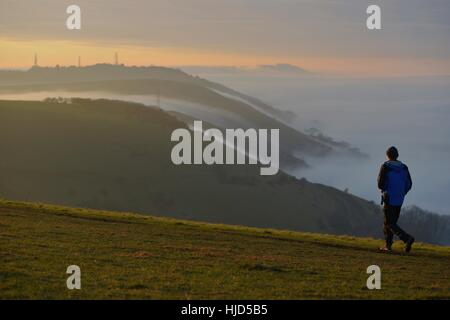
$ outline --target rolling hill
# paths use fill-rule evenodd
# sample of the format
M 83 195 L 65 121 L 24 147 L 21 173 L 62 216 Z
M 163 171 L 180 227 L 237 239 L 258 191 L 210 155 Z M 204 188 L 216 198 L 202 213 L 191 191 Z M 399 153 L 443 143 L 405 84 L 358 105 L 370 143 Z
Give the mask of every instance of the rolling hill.
M 400 253 L 401 247 L 393 247 L 399 253 L 387 254 L 376 252 L 379 241 L 367 238 L 340 237 L 316 234 L 200 223 L 129 213 L 109 212 L 0 200 L 0 299 L 450 299 L 450 279 L 448 275 L 449 248 L 416 243 L 413 252 L 407 255 Z M 366 286 L 366 268 L 372 264 L 381 267 L 381 290 L 368 290 Z M 81 290 L 67 290 L 66 285 L 66 267 L 77 264 L 81 270 Z
M 174 143 L 170 142 L 170 136 L 173 130 L 187 126 L 179 120 L 179 115 L 168 113 L 155 107 L 120 101 L 81 99 L 49 99 L 45 101 L 0 101 L 0 197 L 16 200 L 43 202 L 96 209 L 152 213 L 175 218 L 221 223 L 348 235 L 381 237 L 382 215 L 377 205 L 337 189 L 290 176 L 281 171 L 275 176 L 260 176 L 259 166 L 201 165 L 173 165 L 169 156 Z M 442 244 L 449 244 L 450 219 L 434 215 L 414 212 L 401 219 L 402 226 L 418 235 L 418 240 Z
M 170 142 L 170 136 L 173 130 L 187 126 L 175 117 L 157 108 L 120 101 L 80 99 L 62 100 L 52 99 L 43 102 L 29 101 L 0 101 L 0 183 L 0 196 L 9 199 L 45 202 L 102 209 L 141 212 L 154 212 L 172 217 L 222 223 L 312 231 L 365 235 L 369 234 L 378 235 L 381 216 L 377 207 L 366 201 L 333 188 L 296 179 L 282 172 L 273 176 L 259 176 L 259 166 L 201 165 L 173 165 L 170 158 L 171 149 L 175 143 Z
M 255 98 L 241 93 L 220 84 L 197 77 L 192 76 L 180 70 L 161 67 L 131 67 L 104 64 L 79 68 L 73 67 L 48 68 L 34 67 L 28 71 L 6 71 L 0 72 L 0 94 L 23 94 L 37 92 L 48 92 L 50 96 L 66 95 L 75 96 L 86 93 L 89 97 L 116 98 L 122 100 L 129 100 L 136 99 L 147 104 L 157 96 L 162 98 L 161 107 L 168 111 L 176 111 L 197 119 L 209 122 L 219 127 L 232 128 L 280 128 L 281 164 L 282 168 L 306 166 L 303 156 L 326 157 L 343 151 L 353 157 L 364 158 L 365 154 L 357 149 L 343 145 L 339 146 L 327 143 L 313 135 L 306 134 L 292 127 L 288 123 L 295 115 L 281 111 Z

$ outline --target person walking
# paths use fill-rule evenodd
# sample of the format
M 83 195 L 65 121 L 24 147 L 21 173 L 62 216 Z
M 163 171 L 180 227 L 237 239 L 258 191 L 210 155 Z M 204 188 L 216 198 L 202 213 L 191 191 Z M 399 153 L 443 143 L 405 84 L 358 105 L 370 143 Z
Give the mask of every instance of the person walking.
M 395 234 L 405 243 L 405 252 L 410 252 L 415 239 L 401 228 L 397 224 L 405 197 L 412 187 L 412 179 L 408 167 L 398 160 L 399 153 L 396 147 L 392 146 L 386 151 L 387 161 L 382 164 L 380 170 L 378 177 L 378 187 L 382 193 L 382 201 L 384 217 L 384 225 L 385 247 L 380 248 L 381 251 L 392 251 L 392 246 Z

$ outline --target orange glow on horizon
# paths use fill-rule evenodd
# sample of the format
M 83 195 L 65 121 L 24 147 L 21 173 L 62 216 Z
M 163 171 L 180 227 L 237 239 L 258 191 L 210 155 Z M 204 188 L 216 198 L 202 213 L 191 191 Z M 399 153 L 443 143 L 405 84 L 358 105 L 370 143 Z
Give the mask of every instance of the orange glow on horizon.
M 417 75 L 450 75 L 450 62 L 445 60 L 427 60 L 392 58 L 355 57 L 343 58 L 323 56 L 314 57 L 250 55 L 235 53 L 223 53 L 192 48 L 129 46 L 101 45 L 93 43 L 42 40 L 22 41 L 0 38 L 0 68 L 27 68 L 33 64 L 34 54 L 38 54 L 38 64 L 42 66 L 68 65 L 77 65 L 80 55 L 82 65 L 90 65 L 98 63 L 114 63 L 114 52 L 119 52 L 119 62 L 128 65 L 147 65 L 180 66 L 194 65 L 209 66 L 254 66 L 262 64 L 290 63 L 316 73 L 370 76 L 391 76 L 398 75 L 402 76 Z

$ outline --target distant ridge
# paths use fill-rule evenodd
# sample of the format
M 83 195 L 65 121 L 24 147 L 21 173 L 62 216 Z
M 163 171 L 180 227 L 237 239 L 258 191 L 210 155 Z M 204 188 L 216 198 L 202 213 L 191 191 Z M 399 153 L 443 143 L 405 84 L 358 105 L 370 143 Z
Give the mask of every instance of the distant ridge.
M 313 73 L 305 69 L 295 65 L 284 63 L 280 63 L 276 64 L 268 64 L 253 66 L 184 66 L 179 67 L 185 71 L 189 73 L 204 75 L 213 74 L 236 75 L 275 75 L 298 76 L 308 75 Z
M 178 69 L 156 66 L 126 66 L 122 64 L 116 65 L 103 63 L 86 66 L 62 66 L 48 67 L 34 66 L 27 70 L 0 70 L 0 85 L 5 84 L 11 85 L 20 84 L 48 83 L 59 82 L 72 82 L 89 81 L 112 80 L 141 79 L 153 79 L 183 81 L 190 81 L 193 77 Z
M 81 92 L 98 92 L 125 95 L 155 95 L 188 103 L 194 103 L 203 107 L 202 112 L 190 111 L 185 107 L 179 111 L 221 127 L 264 128 L 279 128 L 282 145 L 280 156 L 281 166 L 285 168 L 290 167 L 303 167 L 308 166 L 303 158 L 308 155 L 322 157 L 343 151 L 352 157 L 365 158 L 364 154 L 356 148 L 350 148 L 346 145 L 331 144 L 327 141 L 304 133 L 289 124 L 296 115 L 291 112 L 280 110 L 258 99 L 239 92 L 223 85 L 200 77 L 191 75 L 179 69 L 155 66 L 132 66 L 105 64 L 97 64 L 83 67 L 69 66 L 44 67 L 34 66 L 26 71 L 0 71 L 0 93 L 9 94 L 15 94 L 35 92 L 56 92 L 60 91 Z M 220 123 L 215 123 L 208 118 L 208 114 L 227 122 L 226 124 Z M 287 69 L 285 65 L 276 68 Z

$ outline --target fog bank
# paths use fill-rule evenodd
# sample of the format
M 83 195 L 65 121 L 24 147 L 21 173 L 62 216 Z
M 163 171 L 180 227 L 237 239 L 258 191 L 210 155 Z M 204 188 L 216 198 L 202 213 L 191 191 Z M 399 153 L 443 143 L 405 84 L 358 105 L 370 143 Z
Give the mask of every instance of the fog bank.
M 333 186 L 343 190 L 347 188 L 350 192 L 370 200 L 379 202 L 379 195 L 375 180 L 386 149 L 392 144 L 400 149 L 400 159 L 408 165 L 412 174 L 414 186 L 405 204 L 414 204 L 439 213 L 450 214 L 450 111 L 450 77 L 391 78 L 387 79 L 366 79 L 317 76 L 285 77 L 254 77 L 235 75 L 216 75 L 208 74 L 208 78 L 260 99 L 280 109 L 293 111 L 298 115 L 293 124 L 300 129 L 304 130 L 314 127 L 337 140 L 345 140 L 370 155 L 370 160 L 365 161 L 342 158 L 326 159 L 305 159 L 312 165 L 312 169 L 292 172 L 299 177 L 305 177 L 309 180 Z

